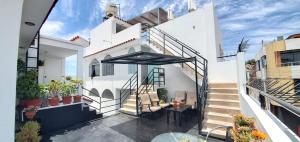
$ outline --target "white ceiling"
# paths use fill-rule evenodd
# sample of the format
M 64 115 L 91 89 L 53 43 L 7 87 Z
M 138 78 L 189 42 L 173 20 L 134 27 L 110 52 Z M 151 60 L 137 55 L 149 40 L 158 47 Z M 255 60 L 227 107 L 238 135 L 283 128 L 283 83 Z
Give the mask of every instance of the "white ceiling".
M 55 4 L 57 0 L 24 0 L 22 14 L 21 26 L 20 35 L 19 47 L 23 47 L 28 48 L 31 42 L 34 38 L 36 34 L 42 25 L 47 16 L 50 11 L 51 7 Z M 24 23 L 26 22 L 31 22 L 35 24 L 34 26 L 29 26 Z

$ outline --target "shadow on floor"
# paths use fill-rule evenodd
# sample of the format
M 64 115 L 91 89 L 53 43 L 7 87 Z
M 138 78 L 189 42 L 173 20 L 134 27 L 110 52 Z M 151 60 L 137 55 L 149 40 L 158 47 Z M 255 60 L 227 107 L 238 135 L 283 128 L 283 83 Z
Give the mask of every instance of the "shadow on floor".
M 167 117 L 165 113 L 164 113 L 159 117 L 154 119 L 148 118 L 139 118 L 111 127 L 114 130 L 138 142 L 149 142 L 157 135 L 169 132 L 181 132 L 185 133 L 194 127 L 197 123 L 196 114 L 191 115 L 187 115 L 185 116 L 190 116 L 183 119 L 182 120 L 182 125 L 180 126 L 179 127 L 178 118 L 177 121 L 174 121 L 173 112 L 170 116 L 170 121 L 168 125 L 167 122 Z

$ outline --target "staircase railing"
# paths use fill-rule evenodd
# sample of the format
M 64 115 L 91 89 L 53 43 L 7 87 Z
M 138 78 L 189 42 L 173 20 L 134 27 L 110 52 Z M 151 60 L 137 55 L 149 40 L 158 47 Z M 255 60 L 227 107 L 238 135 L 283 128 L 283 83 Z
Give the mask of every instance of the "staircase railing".
M 297 106 L 300 106 L 300 82 L 295 81 L 291 79 L 286 79 L 280 78 L 282 79 L 270 78 L 269 78 L 265 80 L 258 79 L 254 79 L 247 83 L 247 94 L 251 95 L 260 101 L 260 102 L 262 106 L 263 107 L 267 106 L 264 98 L 263 100 L 262 97 L 263 96 L 272 100 L 276 102 L 285 108 L 289 111 L 295 114 L 299 117 L 300 117 L 300 108 Z
M 117 106 L 119 106 L 119 103 L 117 103 L 117 99 L 118 101 L 119 99 L 120 98 L 107 100 L 103 100 L 103 98 L 96 93 L 82 86 L 82 89 L 89 92 L 90 93 L 98 97 L 99 99 L 99 101 L 96 100 L 92 98 L 87 95 L 82 94 L 83 99 L 87 98 L 89 100 L 87 101 L 93 102 L 97 102 L 95 103 L 99 104 L 99 108 L 96 107 L 88 103 L 86 103 L 88 106 L 96 109 L 103 114 L 118 110 L 121 109 Z M 101 111 L 105 108 L 110 108 L 112 107 L 114 108 L 105 111 Z M 108 103 L 110 105 L 104 105 L 104 103 Z M 113 107 L 116 106 L 118 107 Z
M 137 94 L 139 95 L 140 94 L 148 93 L 150 89 L 155 90 L 155 85 L 158 85 L 160 87 L 161 85 L 165 85 L 165 70 L 164 68 L 154 67 L 148 74 L 143 81 L 142 81 L 137 90 Z M 137 104 L 139 105 L 136 105 L 137 114 L 139 114 L 139 108 L 141 107 L 141 103 L 138 103 L 138 95 L 136 98 L 137 100 Z
M 195 62 L 185 63 L 181 64 L 182 68 L 183 68 L 187 67 L 193 71 L 196 71 L 198 75 L 200 75 L 202 79 L 201 85 L 198 89 L 197 100 L 198 106 L 197 108 L 199 112 L 198 121 L 199 134 L 203 133 L 202 132 L 202 125 L 204 118 L 205 108 L 207 100 L 208 88 L 208 80 L 207 76 L 208 72 L 207 73 L 208 66 L 207 68 L 208 63 L 207 59 L 206 59 L 200 55 L 200 53 L 186 44 L 162 30 L 154 27 L 150 27 L 152 28 L 148 28 L 148 32 L 144 35 L 147 39 L 149 43 L 154 45 L 160 49 L 163 53 L 164 54 L 170 54 L 175 56 L 179 56 L 187 58 L 195 57 Z M 197 79 L 194 81 L 198 81 Z
M 137 74 L 138 75 L 136 71 L 130 78 L 122 87 L 120 91 L 120 97 L 119 99 L 120 103 L 120 107 L 121 109 L 122 105 L 127 98 L 134 93 L 134 90 L 136 90 L 138 76 L 137 78 Z

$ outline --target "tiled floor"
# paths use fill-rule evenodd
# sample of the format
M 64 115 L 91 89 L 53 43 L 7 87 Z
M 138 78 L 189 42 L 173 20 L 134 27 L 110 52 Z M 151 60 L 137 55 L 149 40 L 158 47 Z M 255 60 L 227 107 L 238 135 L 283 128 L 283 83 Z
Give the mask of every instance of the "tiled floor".
M 198 132 L 197 127 L 197 122 L 195 118 L 187 118 L 185 121 L 184 119 L 181 127 L 171 119 L 169 126 L 167 123 L 165 114 L 153 120 L 145 118 L 138 118 L 131 116 L 123 114 L 118 114 L 113 116 L 102 119 L 72 127 L 72 128 L 57 133 L 50 136 L 44 136 L 42 141 L 47 142 L 51 141 L 56 142 L 149 142 L 156 136 L 163 133 L 172 132 L 182 132 L 197 135 Z M 219 140 L 212 140 L 212 142 L 219 142 Z

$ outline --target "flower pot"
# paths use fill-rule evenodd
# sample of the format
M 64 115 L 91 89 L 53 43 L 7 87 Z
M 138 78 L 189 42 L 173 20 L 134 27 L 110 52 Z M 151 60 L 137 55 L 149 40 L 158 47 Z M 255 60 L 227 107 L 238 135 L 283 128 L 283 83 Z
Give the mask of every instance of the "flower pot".
M 27 111 L 26 113 L 25 111 L 25 115 L 28 119 L 32 120 L 36 114 L 36 112 L 34 111 Z
M 49 98 L 48 101 L 50 106 L 57 106 L 59 103 L 59 98 L 57 97 L 51 97 L 53 98 Z
M 73 100 L 75 100 L 72 102 L 76 103 L 81 102 L 81 96 L 79 95 L 75 95 L 77 96 L 73 96 Z
M 42 102 L 40 98 L 36 98 L 38 99 L 25 100 L 21 100 L 20 103 L 20 105 L 26 108 L 30 106 L 40 107 Z
M 63 98 L 62 96 L 63 102 L 63 104 L 70 104 L 72 101 L 72 96 L 64 96 Z

